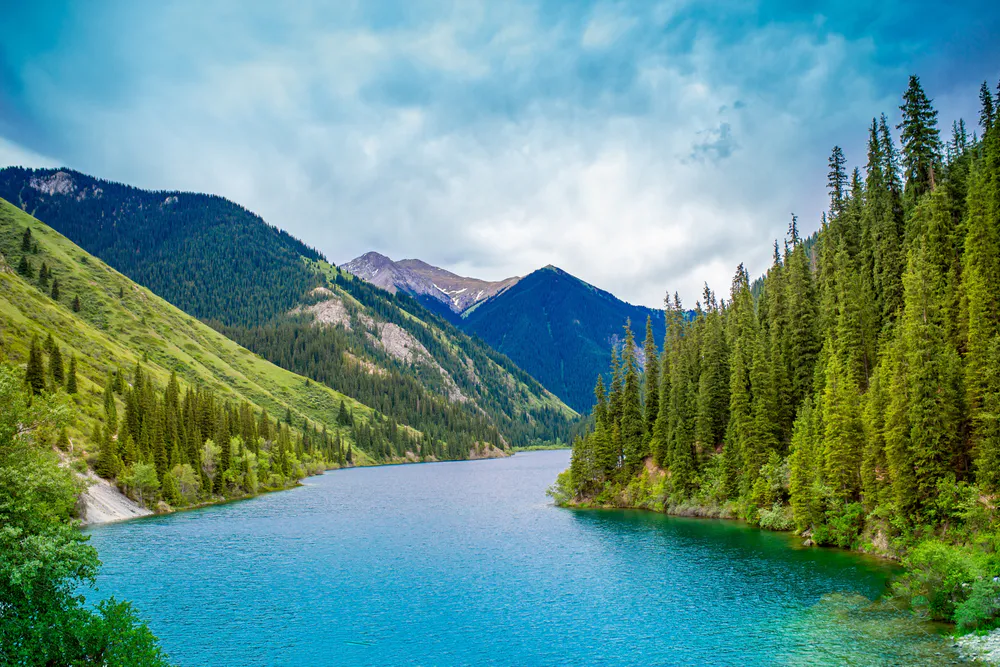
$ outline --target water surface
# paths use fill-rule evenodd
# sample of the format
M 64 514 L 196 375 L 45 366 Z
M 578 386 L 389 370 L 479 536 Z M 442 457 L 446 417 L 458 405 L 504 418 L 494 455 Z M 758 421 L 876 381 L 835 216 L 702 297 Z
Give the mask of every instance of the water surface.
M 881 595 L 890 571 L 884 562 L 839 551 L 800 548 L 790 536 L 754 530 L 735 522 L 673 518 L 651 513 L 623 511 L 575 511 L 553 507 L 544 491 L 568 462 L 568 451 L 520 453 L 511 459 L 351 469 L 308 479 L 304 487 L 228 505 L 94 528 L 88 531 L 105 564 L 98 582 L 100 593 L 133 600 L 175 662 L 184 666 L 285 665 L 601 665 L 910 664 L 951 662 L 945 642 L 924 630 L 890 631 L 883 615 L 866 624 L 867 602 Z

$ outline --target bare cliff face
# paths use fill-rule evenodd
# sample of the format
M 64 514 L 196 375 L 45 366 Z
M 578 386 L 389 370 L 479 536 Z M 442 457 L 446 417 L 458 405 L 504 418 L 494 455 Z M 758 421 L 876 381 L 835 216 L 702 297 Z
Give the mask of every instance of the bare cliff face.
M 412 296 L 430 298 L 444 305 L 454 313 L 461 314 L 481 302 L 507 289 L 516 283 L 520 278 L 514 277 L 499 281 L 489 281 L 460 276 L 417 259 L 407 259 L 396 261 L 378 253 L 369 252 L 345 264 L 341 268 L 363 280 L 394 293 L 400 290 Z

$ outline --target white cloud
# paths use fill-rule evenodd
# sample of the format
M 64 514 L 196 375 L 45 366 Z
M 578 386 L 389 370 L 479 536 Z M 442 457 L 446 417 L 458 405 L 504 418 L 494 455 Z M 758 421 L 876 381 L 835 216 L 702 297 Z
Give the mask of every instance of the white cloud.
M 687 304 L 700 297 L 704 280 L 725 296 L 736 265 L 744 260 L 754 275 L 767 268 L 771 239 L 782 235 L 794 210 L 809 230 L 825 204 L 825 156 L 834 143 L 846 144 L 849 159 L 858 164 L 868 118 L 894 106 L 868 75 L 874 44 L 865 36 L 852 40 L 823 30 L 815 21 L 806 26 L 772 24 L 723 36 L 711 24 L 692 22 L 670 29 L 679 10 L 667 4 L 637 17 L 644 5 L 599 5 L 578 21 L 541 16 L 533 5 L 460 3 L 457 10 L 413 23 L 381 27 L 316 15 L 282 27 L 281 38 L 262 34 L 252 17 L 204 28 L 184 43 L 184 73 L 158 70 L 171 33 L 190 18 L 173 14 L 122 40 L 147 40 L 118 46 L 135 58 L 136 75 L 113 102 L 73 98 L 52 61 L 37 64 L 27 84 L 32 99 L 51 116 L 76 160 L 69 165 L 98 175 L 153 188 L 179 188 L 224 194 L 342 262 L 375 249 L 396 258 L 417 257 L 459 272 L 492 279 L 524 274 L 550 262 L 627 300 L 659 307 L 665 290 L 679 291 Z M 0 160 L 17 147 L 0 141 Z M 27 155 L 6 161 L 44 159 Z

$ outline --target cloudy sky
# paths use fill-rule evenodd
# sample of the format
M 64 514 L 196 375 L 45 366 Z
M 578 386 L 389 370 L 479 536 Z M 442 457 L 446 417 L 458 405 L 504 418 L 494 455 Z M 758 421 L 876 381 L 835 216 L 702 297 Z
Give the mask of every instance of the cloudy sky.
M 705 280 L 724 293 L 740 260 L 756 274 L 768 265 L 771 239 L 782 235 L 793 211 L 810 232 L 825 205 L 825 161 L 832 145 L 844 145 L 850 164 L 861 164 L 867 124 L 881 111 L 894 118 L 909 73 L 919 74 L 948 127 L 956 117 L 977 118 L 979 83 L 1000 78 L 1000 6 L 993 2 L 844 2 L 637 2 L 401 1 L 254 3 L 237 0 L 175 2 L 0 0 L 5 30 L 0 45 L 0 165 L 63 166 L 141 187 L 214 192 L 238 201 L 342 263 L 370 249 L 398 259 L 414 256 L 464 274 L 493 279 L 522 274 L 551 263 L 633 302 L 658 307 L 666 290 L 678 290 L 690 306 Z

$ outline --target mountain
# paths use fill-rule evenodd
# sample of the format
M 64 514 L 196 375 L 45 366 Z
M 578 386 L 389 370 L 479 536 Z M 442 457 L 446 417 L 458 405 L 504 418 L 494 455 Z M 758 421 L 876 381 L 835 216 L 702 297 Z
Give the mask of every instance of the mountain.
M 417 259 L 406 259 L 396 262 L 379 253 L 369 252 L 343 265 L 344 270 L 370 283 L 393 293 L 401 291 L 413 297 L 426 307 L 453 322 L 458 322 L 460 315 L 468 309 L 516 284 L 519 278 L 515 277 L 493 282 L 460 276 Z
M 74 377 L 75 391 L 67 390 L 75 416 L 67 426 L 68 453 L 95 465 L 108 446 L 101 443 L 105 436 L 115 443 L 116 425 L 133 422 L 138 426 L 144 413 L 152 413 L 175 375 L 179 391 L 172 406 L 191 417 L 185 432 L 184 420 L 164 423 L 157 414 L 136 432 L 135 444 L 153 456 L 162 446 L 165 463 L 173 465 L 172 443 L 179 446 L 180 463 L 193 463 L 197 472 L 201 462 L 188 459 L 188 449 L 200 453 L 206 439 L 239 432 L 248 425 L 263 428 L 265 410 L 269 428 L 287 431 L 292 447 L 307 447 L 291 452 L 304 464 L 308 452 L 314 464 L 333 463 L 329 451 L 310 449 L 308 438 L 322 432 L 342 443 L 355 442 L 355 429 L 381 420 L 376 411 L 350 397 L 266 361 L 122 275 L 57 232 L 5 201 L 0 199 L 0 356 L 14 363 L 26 363 L 30 379 L 33 341 L 43 348 L 41 386 L 53 390 Z M 244 443 L 257 448 L 254 461 L 261 466 L 273 443 Z M 336 420 L 341 403 L 350 414 L 354 427 Z M 373 458 L 355 449 L 354 462 L 368 462 Z M 125 437 L 119 434 L 117 456 L 125 456 Z M 282 484 L 266 477 L 260 480 L 261 487 Z M 109 399 L 120 420 L 109 418 Z M 285 476 L 294 477 L 294 459 Z M 274 420 L 285 417 L 282 429 Z
M 593 389 L 597 376 L 608 369 L 612 347 L 622 339 L 624 325 L 630 320 L 637 339 L 642 340 L 647 317 L 651 319 L 657 345 L 662 345 L 665 327 L 663 311 L 629 304 L 553 266 L 547 266 L 524 277 L 508 289 L 484 301 L 466 313 L 461 324 L 462 330 L 480 337 L 498 351 L 509 357 L 574 409 L 582 411 L 593 405 Z
M 404 424 L 428 440 L 428 447 L 447 447 L 447 451 L 434 451 L 437 458 L 464 458 L 479 447 L 498 449 L 568 438 L 575 413 L 508 358 L 468 335 L 403 293 L 394 294 L 358 281 L 327 262 L 321 255 L 232 202 L 207 195 L 145 191 L 68 171 L 12 169 L 0 170 L 0 191 L 12 193 L 21 207 L 49 217 L 45 221 L 77 242 L 93 244 L 97 254 L 131 278 L 144 277 L 187 307 L 222 333 L 281 367 L 325 385 L 377 411 L 389 432 Z M 361 431 L 361 448 L 371 451 L 375 460 L 393 460 L 399 453 L 400 441 Z
M 318 283 L 302 259 L 322 260 L 321 254 L 242 207 L 219 196 L 171 191 L 148 191 L 92 177 L 67 169 L 28 169 L 13 167 L 0 170 L 0 196 L 46 223 L 89 252 L 184 311 L 202 319 L 217 320 L 229 325 L 262 323 L 296 305 L 301 294 Z
M 508 357 L 575 410 L 584 411 L 593 406 L 593 389 L 596 377 L 608 367 L 612 346 L 621 339 L 625 323 L 631 320 L 636 337 L 641 341 L 647 316 L 651 318 L 657 345 L 663 344 L 664 316 L 662 311 L 629 304 L 555 267 L 548 266 L 525 277 L 491 282 L 460 276 L 417 259 L 394 261 L 380 253 L 369 252 L 343 265 L 344 270 L 365 281 L 394 293 L 406 293 L 465 332 L 481 338 L 495 350 Z

